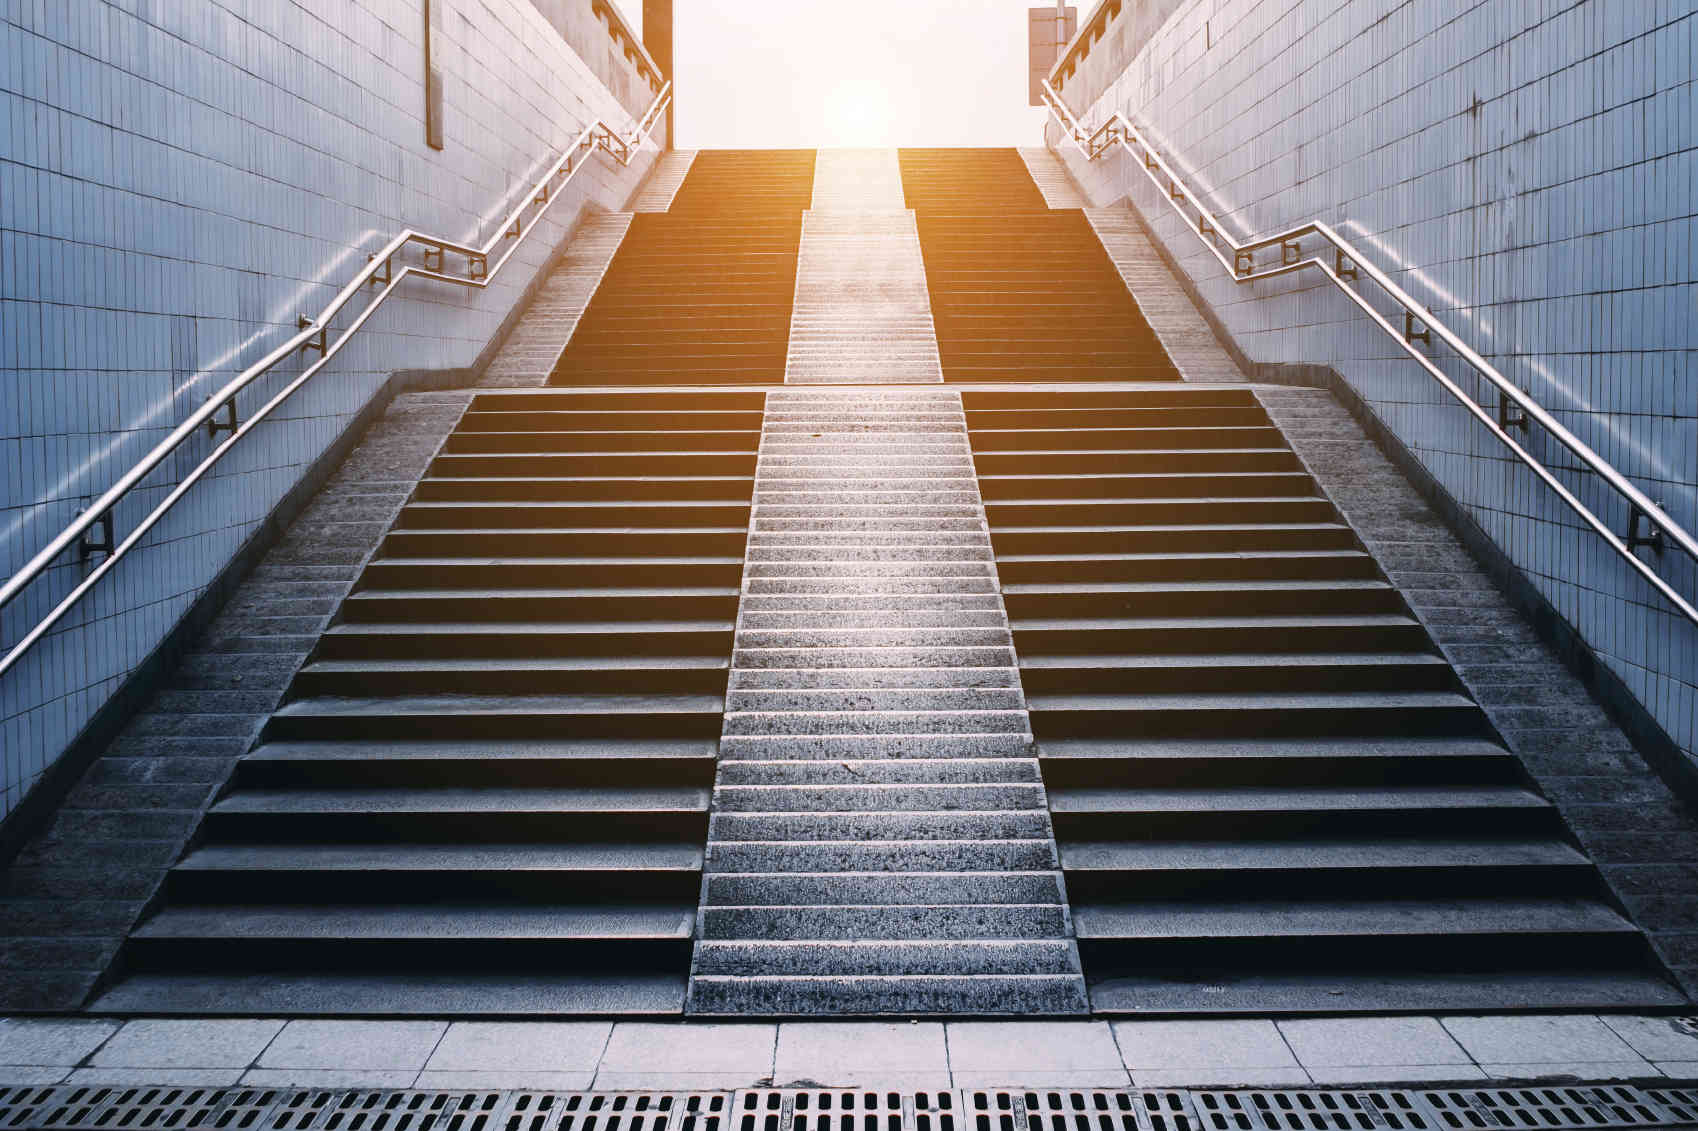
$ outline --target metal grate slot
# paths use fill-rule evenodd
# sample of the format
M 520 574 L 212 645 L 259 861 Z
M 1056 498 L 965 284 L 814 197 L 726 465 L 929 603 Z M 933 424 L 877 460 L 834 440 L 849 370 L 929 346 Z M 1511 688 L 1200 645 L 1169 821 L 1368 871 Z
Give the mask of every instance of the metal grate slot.
M 1468 1129 L 1527 1128 L 1608 1128 L 1677 1125 L 1681 1120 L 1671 1117 L 1644 1089 L 1623 1085 L 1581 1085 L 1577 1086 L 1426 1090 L 1420 1096 L 1433 1111 L 1440 1128 Z
M 739 1092 L 736 1099 L 737 1131 L 960 1131 L 956 1093 L 946 1090 L 919 1091 L 858 1088 L 752 1089 Z
M 56 1095 L 39 1107 L 31 1121 L 18 1124 L 47 1131 L 168 1131 L 214 1126 L 216 1113 L 228 1104 L 233 1089 L 178 1086 L 88 1086 L 55 1088 Z

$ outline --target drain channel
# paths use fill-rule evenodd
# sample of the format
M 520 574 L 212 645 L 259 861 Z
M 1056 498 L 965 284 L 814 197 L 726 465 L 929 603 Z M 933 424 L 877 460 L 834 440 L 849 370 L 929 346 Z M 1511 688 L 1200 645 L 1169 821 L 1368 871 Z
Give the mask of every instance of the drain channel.
M 0 1087 L 0 1131 L 1183 1131 L 1494 1131 L 1698 1127 L 1698 1085 L 1639 1086 L 1613 1083 L 1507 1087 L 1336 1089 L 1015 1089 L 758 1088 L 736 1091 L 557 1092 L 68 1085 Z

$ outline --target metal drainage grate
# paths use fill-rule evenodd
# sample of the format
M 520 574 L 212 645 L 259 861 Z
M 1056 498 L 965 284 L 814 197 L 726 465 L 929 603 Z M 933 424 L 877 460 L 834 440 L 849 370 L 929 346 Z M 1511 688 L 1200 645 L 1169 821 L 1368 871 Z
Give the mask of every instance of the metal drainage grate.
M 1663 1087 L 1619 1084 L 1401 1089 L 992 1089 L 915 1091 L 863 1088 L 767 1088 L 728 1092 L 616 1092 L 347 1090 L 68 1085 L 0 1087 L 0 1131 L 1572 1131 L 1612 1128 L 1698 1127 L 1698 1087 L 1672 1083 Z
M 502 1131 L 725 1131 L 731 1095 L 721 1092 L 580 1092 L 576 1093 L 522 1092 L 514 1094 L 512 1102 L 502 1117 Z
M 809 1088 L 805 1089 L 752 1089 L 739 1092 L 736 1101 L 737 1131 L 962 1131 L 958 1116 L 956 1093 L 950 1090 L 896 1090 L 861 1088 Z
M 1680 1125 L 1686 1119 L 1672 1118 L 1665 1105 L 1656 1102 L 1644 1089 L 1623 1085 L 1568 1086 L 1424 1090 L 1419 1094 L 1433 1112 L 1440 1128 L 1468 1131 L 1475 1129 L 1566 1128 L 1618 1128 Z
M 1191 1093 L 1203 1131 L 1431 1131 L 1436 1125 L 1431 1114 L 1412 1091 L 1393 1089 L 1346 1090 L 1260 1089 L 1224 1091 L 1199 1090 Z
M 970 1131 L 1196 1131 L 1198 1126 L 1188 1093 L 1172 1089 L 968 1089 L 962 1097 L 970 1119 Z

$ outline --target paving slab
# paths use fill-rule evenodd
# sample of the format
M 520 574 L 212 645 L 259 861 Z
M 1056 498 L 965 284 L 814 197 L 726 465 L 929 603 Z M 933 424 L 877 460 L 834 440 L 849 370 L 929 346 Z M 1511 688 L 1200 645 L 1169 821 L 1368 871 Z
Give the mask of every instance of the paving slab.
M 1698 1027 L 1691 1018 L 1616 1016 L 1603 1015 L 1599 1019 L 1640 1055 L 1654 1062 L 1683 1062 L 1698 1063 Z
M 1556 1063 L 1612 1063 L 1650 1067 L 1647 1060 L 1597 1016 L 1581 1015 L 1532 1016 L 1453 1016 L 1441 1018 L 1443 1027 L 1474 1059 L 1491 1070 L 1492 1065 Z
M 1369 1017 L 1281 1020 L 1277 1026 L 1299 1061 L 1313 1072 L 1317 1066 L 1420 1066 L 1471 1065 L 1470 1056 L 1436 1019 L 1428 1017 Z
M 144 1019 L 129 1022 L 90 1058 L 90 1066 L 103 1069 L 132 1068 L 245 1069 L 255 1061 L 285 1026 L 281 1020 L 197 1019 L 192 1020 Z
M 0 1019 L 0 1066 L 13 1067 L 71 1067 L 79 1064 L 119 1030 L 120 1022 L 105 1019 L 43 1018 L 15 1018 Z
M 448 1023 L 439 1021 L 296 1020 L 288 1023 L 259 1058 L 257 1068 L 286 1070 L 303 1069 L 348 1070 L 409 1070 L 414 1074 L 423 1069 L 447 1031 Z
M 599 1090 L 634 1089 L 675 1086 L 718 1088 L 750 1087 L 766 1083 L 772 1080 L 778 1028 L 775 1024 L 753 1023 L 666 1024 L 660 1023 L 624 1023 L 616 1026 L 600 1063 L 594 1085 Z
M 1032 1022 L 1011 1021 L 1007 1022 L 951 1022 L 946 1025 L 950 1062 L 956 1086 L 967 1088 L 1009 1085 L 1073 1087 L 1126 1086 L 1131 1081 L 1108 1023 L 1083 1021 Z
M 1111 1026 L 1125 1064 L 1136 1079 L 1142 1079 L 1142 1070 L 1196 1069 L 1297 1069 L 1300 1063 L 1272 1020 L 1262 1019 L 1237 1020 L 1117 1021 Z
M 575 1074 L 591 1078 L 615 1027 L 611 1021 L 553 1022 L 453 1022 L 436 1045 L 424 1067 L 426 1075 L 482 1073 L 532 1073 Z
M 773 1082 L 779 1086 L 842 1085 L 870 1085 L 919 1089 L 950 1088 L 950 1070 L 943 1024 L 936 1022 L 783 1022 L 779 1027 Z

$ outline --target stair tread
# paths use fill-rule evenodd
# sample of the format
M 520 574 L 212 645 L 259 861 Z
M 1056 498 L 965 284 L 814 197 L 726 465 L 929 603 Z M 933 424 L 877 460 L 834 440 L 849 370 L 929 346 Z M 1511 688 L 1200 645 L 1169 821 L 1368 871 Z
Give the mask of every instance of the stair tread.
M 689 758 L 712 761 L 717 757 L 717 740 L 607 738 L 595 740 L 536 739 L 481 742 L 474 740 L 446 741 L 404 741 L 373 739 L 356 741 L 278 741 L 264 743 L 243 758 L 243 763 L 341 761 L 358 763 L 373 760 L 442 759 L 508 760 L 561 758 L 606 760 L 660 758 Z
M 1395 809 L 1443 811 L 1476 808 L 1508 808 L 1549 809 L 1549 801 L 1523 788 L 1509 785 L 1480 785 L 1463 788 L 1440 786 L 1414 785 L 1390 789 L 1237 787 L 1186 789 L 1149 789 L 1051 786 L 1048 791 L 1051 810 L 1056 813 L 1306 812 Z
M 477 788 L 408 786 L 404 788 L 361 788 L 242 789 L 217 802 L 211 811 L 221 814 L 475 813 L 479 814 L 645 812 L 706 812 L 709 802 L 709 790 L 701 787 L 671 786 L 578 788 L 562 787 L 505 788 L 490 786 Z
M 720 713 L 724 702 L 719 697 L 696 695 L 605 695 L 445 696 L 400 696 L 381 698 L 330 697 L 295 700 L 278 709 L 275 717 L 423 716 L 534 715 L 555 716 L 591 713 L 596 714 Z
M 245 871 L 257 873 L 293 870 L 326 872 L 491 871 L 701 871 L 705 851 L 691 843 L 582 843 L 454 844 L 203 844 L 174 867 L 176 871 Z
M 1125 654 L 1105 653 L 1056 654 L 1052 653 L 1023 655 L 1020 661 L 1021 669 L 1059 669 L 1090 668 L 1147 669 L 1235 667 L 1280 667 L 1435 666 L 1448 668 L 1448 661 L 1442 656 L 1431 653 L 1408 652 L 1274 653 L 1244 652 L 1234 653 Z
M 1292 739 L 1262 738 L 1207 740 L 1173 740 L 1066 738 L 1043 739 L 1039 747 L 1044 761 L 1093 760 L 1102 759 L 1235 760 L 1245 758 L 1410 758 L 1460 756 L 1502 758 L 1514 757 L 1506 748 L 1489 740 L 1476 738 L 1375 736 L 1357 739 L 1315 738 Z
M 435 903 L 424 905 L 344 906 L 329 904 L 273 905 L 169 905 L 136 929 L 135 936 L 147 939 L 223 938 L 234 941 L 271 938 L 445 941 L 456 940 L 600 939 L 609 941 L 686 940 L 692 937 L 696 907 L 528 905 Z
M 215 1016 L 447 1016 L 534 1016 L 544 1020 L 567 1016 L 675 1016 L 683 1010 L 688 978 L 684 972 L 578 972 L 566 970 L 503 972 L 467 970 L 462 963 L 450 969 L 397 972 L 342 972 L 320 969 L 231 974 L 200 970 L 190 973 L 134 973 L 99 997 L 91 1008 L 93 1012 L 127 1016 L 153 1014 Z
M 1030 710 L 1216 711 L 1359 709 L 1428 707 L 1433 708 L 1477 707 L 1473 700 L 1461 694 L 1440 692 L 1351 691 L 1332 693 L 1302 692 L 1239 692 L 1224 691 L 1181 694 L 1027 694 L 1027 703 Z
M 1074 924 L 1080 939 L 1249 939 L 1295 935 L 1346 935 L 1475 934 L 1577 932 L 1636 932 L 1634 925 L 1601 901 L 1570 898 L 1525 898 L 1497 896 L 1475 899 L 1289 901 L 1091 903 L 1074 905 Z
M 1154 872 L 1171 870 L 1256 871 L 1272 869 L 1343 868 L 1371 870 L 1407 868 L 1459 868 L 1475 866 L 1549 866 L 1586 867 L 1587 858 L 1569 844 L 1553 839 L 1527 840 L 1401 838 L 1310 841 L 1269 841 L 1245 839 L 1230 841 L 1069 841 L 1059 845 L 1063 868 L 1067 873 L 1099 870 Z

